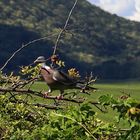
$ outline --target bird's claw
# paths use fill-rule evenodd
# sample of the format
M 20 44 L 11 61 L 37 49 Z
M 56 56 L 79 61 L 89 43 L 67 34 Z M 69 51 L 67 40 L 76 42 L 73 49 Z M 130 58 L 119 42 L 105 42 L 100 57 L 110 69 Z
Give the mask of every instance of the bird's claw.
M 49 96 L 49 92 L 45 92 L 43 95 L 44 98 L 47 98 Z
M 57 98 L 55 99 L 59 100 L 63 99 L 63 95 L 60 95 L 55 97 Z

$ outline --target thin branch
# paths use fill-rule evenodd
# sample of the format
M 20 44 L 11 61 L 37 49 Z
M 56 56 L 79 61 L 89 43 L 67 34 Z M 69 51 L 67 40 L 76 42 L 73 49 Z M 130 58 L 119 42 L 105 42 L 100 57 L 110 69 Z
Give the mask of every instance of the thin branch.
M 32 103 L 34 104 L 29 104 L 31 105 L 39 107 L 43 107 L 49 109 L 55 109 L 55 110 L 59 109 L 63 109 L 63 107 L 53 105 L 49 105 L 37 103 Z
M 9 102 L 16 103 L 23 103 L 30 106 L 32 105 L 33 106 L 42 107 L 48 109 L 58 110 L 59 109 L 63 109 L 63 107 L 61 107 L 53 105 L 44 104 L 36 103 L 28 103 L 22 100 L 12 100 Z
M 39 41 L 46 39 L 50 37 L 56 36 L 58 34 L 53 34 L 51 35 L 37 39 L 31 41 L 26 44 L 24 44 L 12 54 L 9 58 L 0 69 L 1 72 L 7 65 L 15 55 L 21 51 L 23 49 L 31 44 L 32 44 Z M 69 20 L 76 5 L 78 0 L 75 0 L 75 2 L 69 13 L 68 17 L 63 28 L 58 35 L 57 39 L 55 43 L 53 54 L 57 53 L 56 52 L 57 47 L 59 40 L 60 39 L 62 34 L 65 30 L 68 24 Z
M 4 92 L 4 93 L 9 92 L 16 92 L 14 93 L 18 92 L 18 94 L 32 94 L 32 95 L 44 98 L 42 93 L 42 92 L 32 90 L 28 89 L 19 89 L 5 88 L 0 88 L 0 94 Z M 57 97 L 59 96 L 49 96 L 45 97 L 45 99 L 50 99 L 55 100 L 53 99 L 57 100 L 60 100 L 72 102 L 77 103 L 82 103 L 86 100 L 84 99 L 72 99 L 64 97 L 60 99 Z M 94 104 L 99 104 L 101 103 L 92 101 L 89 103 Z
M 98 105 L 94 103 L 93 105 L 102 112 L 105 113 L 107 113 L 107 111 L 102 109 L 103 108 L 98 107 Z M 91 103 L 92 105 L 92 102 Z
M 22 88 L 31 83 L 36 81 L 37 80 L 39 79 L 36 77 L 35 78 L 27 80 L 19 81 L 18 83 L 14 83 L 13 85 L 10 86 L 14 89 L 19 88 Z
M 21 50 L 30 45 L 36 42 L 46 39 L 50 37 L 56 36 L 58 34 L 51 34 L 51 35 L 44 37 L 36 39 L 31 41 L 26 44 L 22 44 L 22 46 L 13 53 L 5 63 L 0 69 L 1 72 L 7 65 L 15 55 L 21 51 Z
M 53 54 L 54 56 L 56 53 L 56 52 L 58 44 L 63 32 L 65 31 L 68 24 L 69 20 L 76 5 L 78 1 L 79 0 L 75 0 L 75 2 L 70 11 L 64 26 L 61 30 L 60 33 L 59 33 L 55 43 Z
M 64 98 L 58 98 L 58 96 L 47 96 L 44 98 L 43 94 L 40 90 L 40 93 L 39 91 L 35 91 L 28 89 L 19 89 L 15 88 L 17 89 L 13 88 L 0 88 L 0 95 L 4 93 L 6 94 L 7 93 L 11 93 L 12 95 L 12 97 L 21 94 L 26 94 L 31 96 L 32 97 L 31 95 L 39 97 L 50 100 L 66 101 L 80 104 L 83 103 L 84 103 L 85 99 L 84 98 L 80 99 L 75 99 L 63 97 Z M 90 103 L 99 109 L 101 112 L 106 113 L 106 111 L 105 111 L 101 108 L 96 105 L 101 105 L 100 102 L 94 101 L 89 101 L 89 103 Z M 56 109 L 55 107 L 53 108 L 52 106 L 48 107 L 47 105 L 41 104 L 37 103 L 39 104 L 31 104 L 36 106 L 43 107 L 52 109 Z M 107 103 L 106 105 L 108 105 Z

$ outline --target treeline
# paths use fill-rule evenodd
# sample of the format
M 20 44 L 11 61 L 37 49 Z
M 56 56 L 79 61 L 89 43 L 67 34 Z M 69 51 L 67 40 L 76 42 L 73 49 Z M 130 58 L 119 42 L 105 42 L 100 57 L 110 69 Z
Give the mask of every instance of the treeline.
M 67 27 L 67 31 L 60 40 L 58 52 L 61 58 L 65 60 L 67 67 L 77 67 L 83 74 L 87 71 L 93 71 L 97 75 L 105 79 L 120 79 L 137 78 L 140 76 L 139 69 L 140 65 L 138 62 L 140 58 L 140 51 L 139 47 L 140 41 L 140 25 L 139 23 L 126 20 L 115 15 L 112 15 L 87 2 L 86 0 L 79 0 Z M 74 2 L 74 0 L 69 1 L 65 0 L 44 0 L 40 1 L 36 0 L 27 1 L 23 0 L 6 0 L 0 2 L 1 15 L 0 16 L 0 49 L 1 47 L 0 63 L 1 67 L 4 63 L 13 52 L 23 44 L 35 39 L 46 36 L 52 36 L 43 41 L 38 42 L 30 46 L 19 53 L 9 64 L 6 68 L 5 73 L 12 70 L 17 71 L 18 67 L 22 65 L 27 65 L 31 63 L 36 57 L 40 55 L 44 55 L 48 58 L 52 53 L 53 47 L 56 40 L 57 35 L 62 27 L 63 27 L 66 20 L 68 14 Z

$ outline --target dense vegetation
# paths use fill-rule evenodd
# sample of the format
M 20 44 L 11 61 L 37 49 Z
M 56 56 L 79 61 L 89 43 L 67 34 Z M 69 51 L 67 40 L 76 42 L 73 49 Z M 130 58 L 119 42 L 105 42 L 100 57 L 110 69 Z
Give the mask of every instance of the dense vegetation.
M 90 91 L 91 95 L 86 95 L 75 90 L 73 91 L 69 90 L 69 94 L 65 95 L 62 99 L 55 98 L 56 93 L 58 96 L 58 92 L 54 93 L 54 91 L 51 96 L 44 98 L 42 89 L 44 90 L 46 87 L 41 83 L 34 83 L 34 74 L 30 75 L 32 78 L 27 80 L 23 80 L 18 76 L 14 76 L 12 72 L 10 75 L 4 75 L 1 71 L 0 76 L 0 139 L 20 140 L 61 140 L 59 139 L 66 140 L 118 140 L 126 139 L 129 140 L 139 140 L 140 136 L 140 103 L 138 100 L 131 98 L 129 94 L 123 93 L 120 97 L 115 98 L 111 95 L 104 95 L 100 96 L 96 101 L 94 97 L 95 92 Z M 101 115 L 107 114 L 109 115 L 107 122 Z M 112 114 L 108 113 L 112 110 Z M 98 116 L 97 112 L 101 113 Z M 55 103 L 53 100 L 51 99 L 55 99 Z M 43 86 L 41 90 L 41 85 Z
M 140 67 L 139 61 L 140 57 L 140 23 L 130 21 L 122 18 L 115 15 L 112 15 L 89 3 L 85 0 L 79 0 L 77 5 L 69 22 L 67 29 L 67 33 L 63 37 L 60 42 L 59 47 L 59 53 L 61 57 L 66 61 L 67 67 L 74 66 L 78 68 L 81 72 L 92 71 L 101 78 L 111 79 L 128 78 L 138 78 L 140 75 L 139 67 Z M 64 24 L 67 16 L 75 0 L 66 1 L 68 0 L 32 0 L 28 1 L 22 0 L 2 0 L 0 3 L 1 14 L 0 15 L 0 46 L 1 50 L 0 61 L 1 61 L 0 65 L 2 66 L 9 56 L 18 48 L 24 43 L 24 44 L 34 39 L 55 34 L 55 36 L 50 37 L 45 40 L 31 45 L 16 56 L 10 63 L 4 71 L 18 70 L 19 65 L 26 65 L 31 63 L 37 56 L 42 55 L 49 57 L 52 52 L 56 36 Z
M 28 140 L 54 140 L 52 139 L 60 140 L 58 139 L 67 140 L 93 140 L 91 139 L 98 140 L 96 139 L 105 140 L 120 140 L 124 139 L 131 140 L 139 140 L 140 128 L 139 121 L 140 110 L 138 110 L 136 101 L 129 98 L 124 102 L 115 100 L 107 96 L 101 97 L 103 99 L 107 102 L 114 106 L 118 113 L 118 123 L 113 123 L 106 122 L 106 123 L 101 120 L 97 118 L 96 114 L 92 107 L 88 104 L 84 104 L 76 107 L 70 107 L 64 110 L 53 111 L 45 109 L 46 108 L 35 107 L 31 105 L 27 105 L 22 103 L 14 103 L 5 96 L 0 96 L 0 106 L 1 110 L 0 121 L 0 139 L 4 139 L 17 140 L 21 139 Z M 118 126 L 121 119 L 129 124 L 129 129 L 125 129 Z
M 59 68 L 63 65 L 63 58 L 65 60 L 67 67 L 78 67 L 83 73 L 92 70 L 102 78 L 134 78 L 139 75 L 138 67 L 139 53 L 139 30 L 138 23 L 131 22 L 107 13 L 96 7 L 91 5 L 86 0 L 80 0 L 76 7 L 63 36 L 60 40 L 57 52 L 61 58 L 60 60 L 57 55 L 52 55 L 54 45 L 58 34 L 63 26 L 67 16 L 73 4 L 74 0 L 69 1 L 63 0 L 34 0 L 28 2 L 24 0 L 2 0 L 0 4 L 1 13 L 0 18 L 0 43 L 1 53 L 0 58 L 2 66 L 9 56 L 16 50 L 29 41 L 45 36 L 50 36 L 47 39 L 31 44 L 18 53 L 5 68 L 0 70 L 0 140 L 6 139 L 15 140 L 55 140 L 84 140 L 82 139 L 91 140 L 91 139 L 98 140 L 120 140 L 124 139 L 133 140 L 140 140 L 140 102 L 130 96 L 129 92 L 120 91 L 121 86 L 118 86 L 113 92 L 110 85 L 109 90 L 103 90 L 99 87 L 99 91 L 93 90 L 86 90 L 88 86 L 92 86 L 96 80 L 92 73 L 88 76 L 88 73 L 83 80 L 79 73 L 75 68 L 69 69 L 68 75 L 77 78 L 81 78 L 84 85 L 80 90 L 75 89 L 66 91 L 61 99 L 57 90 L 46 97 L 44 94 L 48 87 L 40 82 L 35 82 L 40 80 L 40 65 L 34 66 L 29 65 L 38 55 L 44 55 L 50 57 L 50 61 Z M 139 94 L 138 86 L 135 84 L 135 93 L 134 97 Z M 15 73 L 10 71 L 19 72 L 22 76 L 15 76 Z M 117 98 L 113 97 L 110 93 L 116 93 Z M 20 72 L 17 68 L 22 65 L 28 65 L 21 67 Z M 109 116 L 107 121 L 103 116 Z M 98 93 L 102 95 L 94 95 Z M 9 74 L 4 73 L 9 71 Z

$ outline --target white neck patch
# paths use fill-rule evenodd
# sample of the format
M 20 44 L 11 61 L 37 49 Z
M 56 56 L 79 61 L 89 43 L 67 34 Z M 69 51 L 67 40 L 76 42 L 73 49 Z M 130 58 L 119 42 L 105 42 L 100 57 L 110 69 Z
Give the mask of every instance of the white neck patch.
M 43 62 L 42 67 L 48 70 L 48 69 L 52 69 L 44 63 Z

